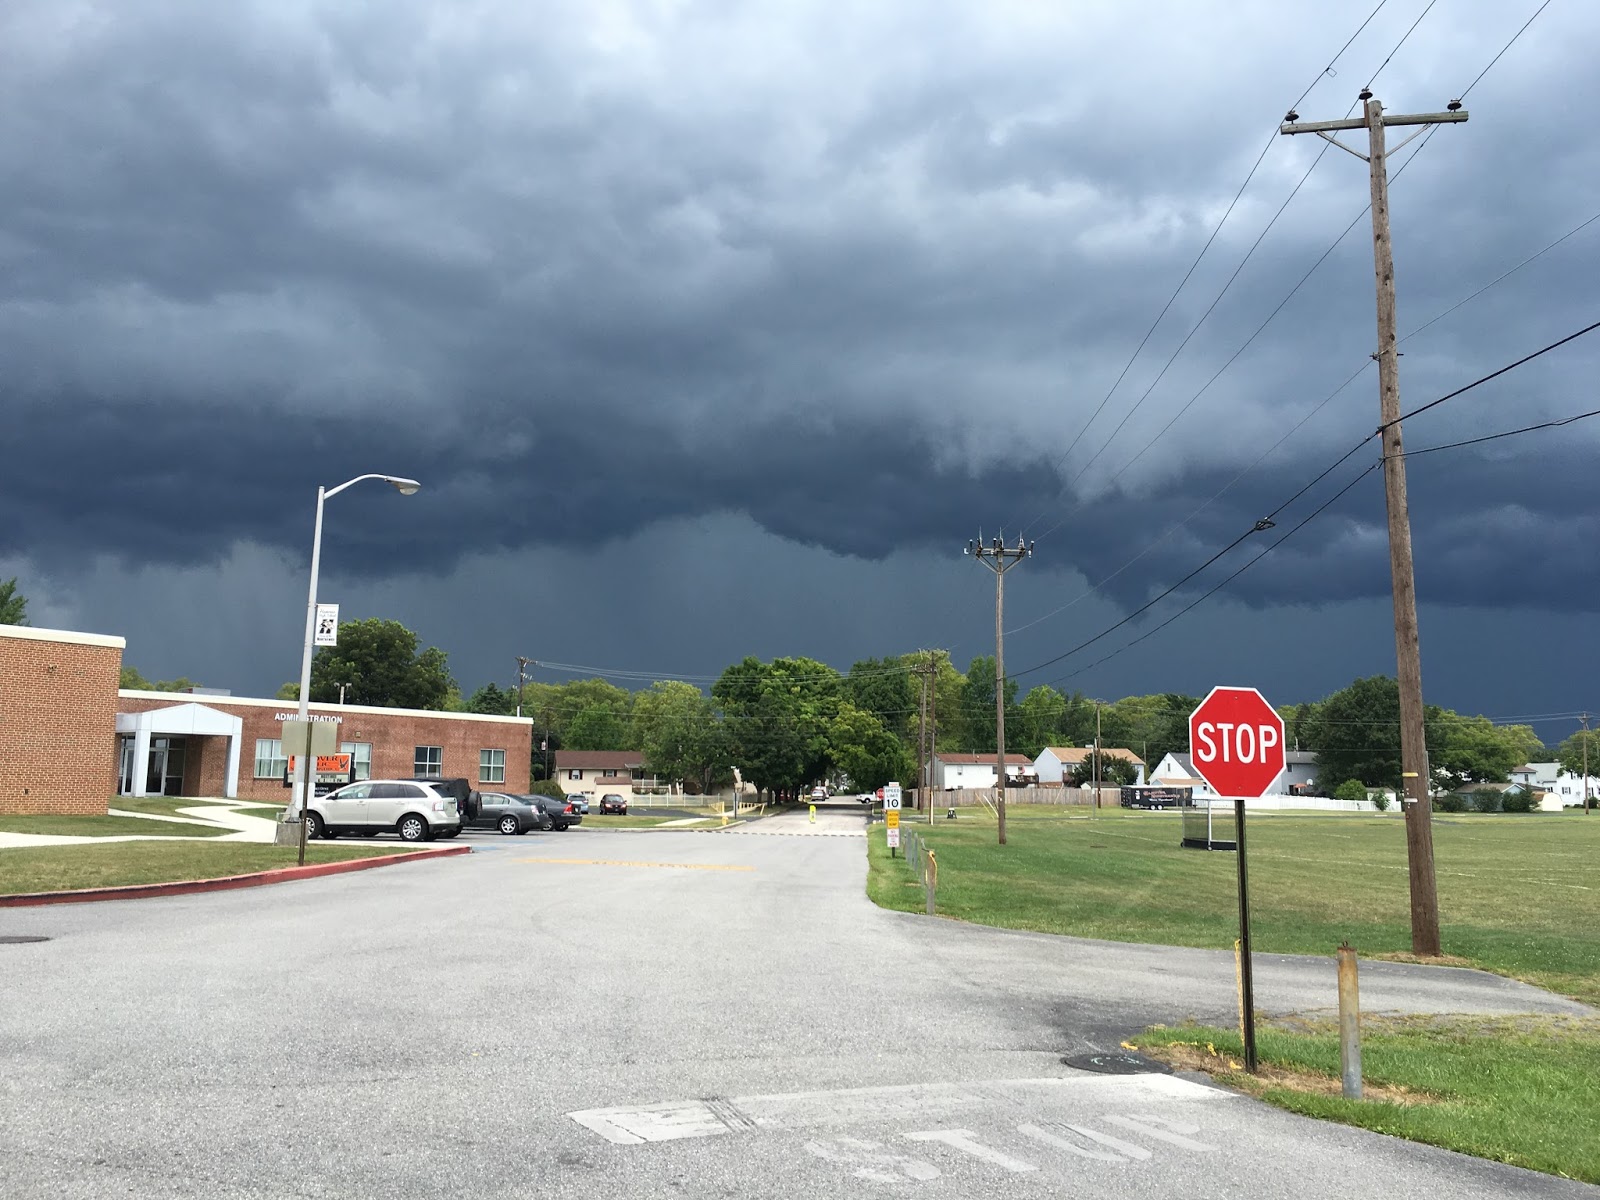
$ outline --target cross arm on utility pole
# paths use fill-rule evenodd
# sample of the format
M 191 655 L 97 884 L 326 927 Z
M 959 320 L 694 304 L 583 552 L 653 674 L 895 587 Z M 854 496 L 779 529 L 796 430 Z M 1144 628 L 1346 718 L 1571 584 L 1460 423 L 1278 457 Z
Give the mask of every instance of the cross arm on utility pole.
M 1463 110 L 1418 114 L 1384 114 L 1381 122 L 1385 126 L 1433 125 L 1468 121 L 1469 113 Z M 1289 135 L 1304 133 L 1334 132 L 1368 128 L 1368 122 L 1364 117 L 1342 120 L 1314 122 L 1286 121 L 1280 125 L 1280 134 Z

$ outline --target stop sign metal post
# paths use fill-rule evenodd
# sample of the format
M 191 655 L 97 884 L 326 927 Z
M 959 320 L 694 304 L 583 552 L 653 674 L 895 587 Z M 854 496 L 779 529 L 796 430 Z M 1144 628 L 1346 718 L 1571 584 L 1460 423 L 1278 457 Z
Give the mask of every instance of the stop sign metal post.
M 1252 953 L 1250 929 L 1246 845 L 1245 799 L 1261 796 L 1285 768 L 1283 721 L 1256 688 L 1215 687 L 1189 717 L 1191 759 L 1196 771 L 1221 797 L 1234 799 L 1235 812 L 1240 944 L 1241 1031 L 1247 1072 L 1256 1073 L 1258 1063 L 1254 1023 Z

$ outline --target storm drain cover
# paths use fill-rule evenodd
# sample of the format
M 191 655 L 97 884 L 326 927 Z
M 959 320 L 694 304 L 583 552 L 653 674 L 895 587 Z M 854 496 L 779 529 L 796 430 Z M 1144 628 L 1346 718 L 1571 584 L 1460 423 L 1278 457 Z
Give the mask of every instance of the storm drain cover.
M 45 942 L 50 940 L 49 936 L 39 935 L 0 935 L 0 944 L 20 944 Z
M 1065 1065 L 1083 1071 L 1115 1075 L 1127 1075 L 1147 1073 L 1171 1074 L 1171 1068 L 1165 1064 L 1134 1053 L 1114 1052 L 1065 1057 L 1060 1060 Z

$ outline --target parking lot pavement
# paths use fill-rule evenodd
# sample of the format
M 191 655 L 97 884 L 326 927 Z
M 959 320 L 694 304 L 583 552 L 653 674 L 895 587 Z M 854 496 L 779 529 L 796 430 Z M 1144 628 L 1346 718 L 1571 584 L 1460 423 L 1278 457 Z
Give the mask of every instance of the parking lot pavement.
M 865 899 L 863 846 L 855 838 L 600 832 L 485 841 L 495 852 L 252 891 L 0 912 L 0 933 L 51 939 L 0 946 L 0 1164 L 6 1197 L 461 1196 L 903 1195 L 1296 1196 L 1598 1196 L 1597 1190 L 1303 1119 L 1176 1080 L 1105 1081 L 1064 1067 L 1061 1057 L 1108 1049 L 1150 1022 L 1231 1015 L 1232 955 L 1007 933 L 878 909 Z M 1386 967 L 1362 974 L 1393 1008 L 1563 1012 L 1567 1002 L 1493 976 Z M 1326 962 L 1281 958 L 1257 972 L 1265 1010 L 1331 1002 L 1334 975 Z

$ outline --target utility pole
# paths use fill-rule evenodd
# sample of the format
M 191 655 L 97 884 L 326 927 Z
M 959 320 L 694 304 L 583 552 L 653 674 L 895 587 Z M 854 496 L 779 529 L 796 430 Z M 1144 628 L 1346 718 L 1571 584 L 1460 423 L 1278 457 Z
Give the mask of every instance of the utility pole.
M 926 767 L 929 793 L 929 802 L 925 812 L 925 823 L 931 824 L 933 820 L 933 805 L 932 798 L 936 783 L 937 737 L 937 673 L 938 651 L 930 651 L 926 668 L 927 674 L 929 726 L 928 730 Z
M 524 694 L 526 669 L 530 664 L 537 665 L 535 660 L 521 656 L 516 656 L 518 671 L 517 703 L 515 715 L 520 718 L 522 714 L 522 705 Z
M 1366 87 L 1358 95 L 1365 107 L 1362 119 L 1300 123 L 1297 112 L 1288 112 L 1280 134 L 1313 133 L 1369 163 L 1377 310 L 1377 360 L 1379 367 L 1381 433 L 1401 716 L 1401 750 L 1407 836 L 1413 952 L 1421 957 L 1437 957 L 1441 950 L 1431 828 L 1431 812 L 1414 575 L 1400 419 L 1395 291 L 1388 195 L 1387 158 L 1429 127 L 1468 120 L 1459 100 L 1452 100 L 1445 112 L 1408 115 L 1388 115 Z M 1368 130 L 1369 152 L 1364 155 L 1339 141 L 1333 133 L 1362 128 Z M 1386 151 L 1384 130 L 1390 126 L 1417 126 L 1417 131 Z
M 1016 548 L 1006 548 L 1001 537 L 996 537 L 988 547 L 984 545 L 980 534 L 979 540 L 969 543 L 964 553 L 975 557 L 993 570 L 996 580 L 996 614 L 995 618 L 996 640 L 995 673 L 997 732 L 997 806 L 998 844 L 1006 844 L 1005 793 L 1007 780 L 1005 763 L 1003 633 L 1003 580 L 1006 570 L 1033 554 L 1033 544 L 1025 544 L 1020 536 Z
M 1588 735 L 1589 729 L 1589 717 L 1586 711 L 1582 716 L 1582 727 L 1585 734 L 1581 740 L 1583 751 L 1583 785 L 1584 811 L 1585 817 L 1589 814 L 1591 806 L 1589 783 L 1589 763 L 1588 759 L 1589 741 Z
M 929 808 L 933 803 L 928 794 L 931 785 L 928 779 L 928 700 L 928 676 L 922 667 L 917 667 L 917 673 L 922 679 L 922 700 L 917 708 L 917 808 Z
M 1096 699 L 1096 730 L 1093 753 L 1093 776 L 1094 796 L 1093 807 L 1097 810 L 1100 806 L 1101 770 L 1100 763 L 1101 729 L 1101 702 Z

